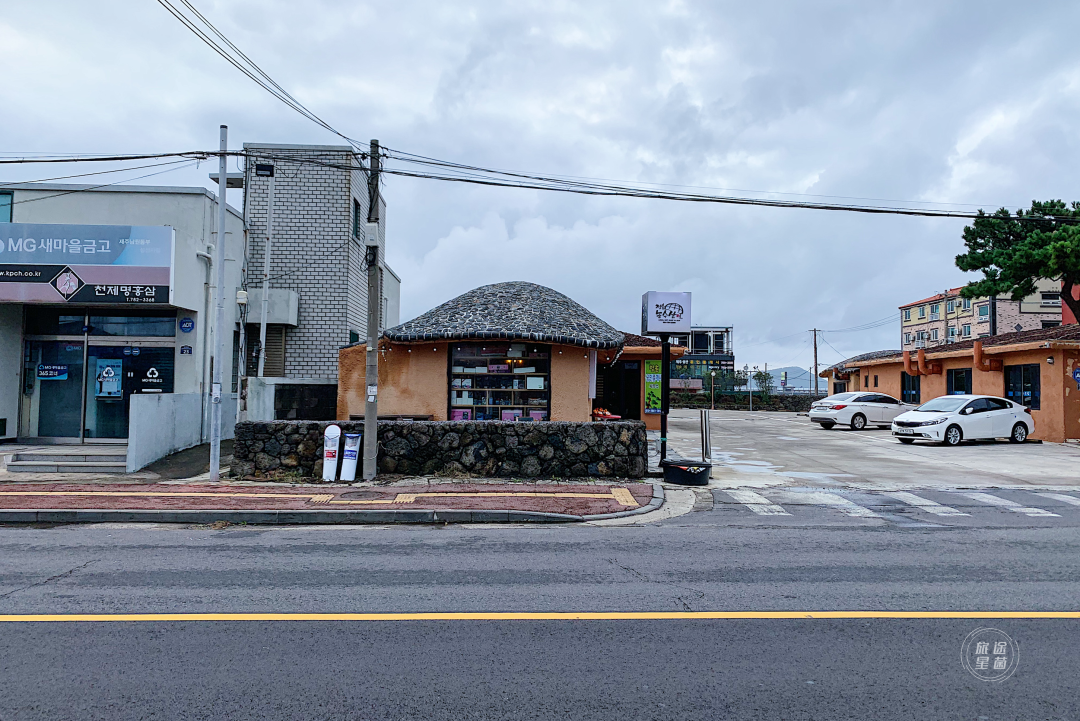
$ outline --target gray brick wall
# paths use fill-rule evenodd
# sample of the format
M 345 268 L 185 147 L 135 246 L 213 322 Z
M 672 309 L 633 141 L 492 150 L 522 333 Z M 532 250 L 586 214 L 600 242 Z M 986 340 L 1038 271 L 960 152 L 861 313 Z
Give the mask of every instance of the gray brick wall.
M 358 239 L 352 233 L 353 199 L 359 202 L 364 220 L 367 212 L 367 172 L 361 169 L 348 148 L 330 149 L 323 147 L 281 147 L 244 144 L 247 152 L 266 157 L 247 158 L 245 204 L 249 230 L 247 261 L 248 287 L 259 287 L 264 260 L 269 179 L 255 176 L 255 162 L 269 162 L 275 165 L 275 189 L 270 288 L 294 289 L 299 295 L 299 326 L 285 329 L 285 374 L 289 377 L 337 378 L 338 349 L 349 343 L 350 331 L 365 335 L 366 274 L 363 270 L 363 225 Z

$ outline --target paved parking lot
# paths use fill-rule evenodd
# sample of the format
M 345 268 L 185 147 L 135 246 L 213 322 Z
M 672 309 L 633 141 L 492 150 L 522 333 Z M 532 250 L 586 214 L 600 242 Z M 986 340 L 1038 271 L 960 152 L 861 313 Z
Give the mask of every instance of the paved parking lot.
M 1080 486 L 1080 444 L 1029 443 L 1018 445 L 1006 441 L 965 443 L 956 448 L 922 443 L 902 445 L 885 430 L 852 431 L 841 427 L 826 431 L 805 416 L 789 413 L 712 411 L 711 416 L 714 469 L 712 487 L 824 486 L 884 490 L 924 488 L 1027 486 Z M 672 448 L 685 457 L 700 458 L 698 411 L 673 411 L 668 425 Z

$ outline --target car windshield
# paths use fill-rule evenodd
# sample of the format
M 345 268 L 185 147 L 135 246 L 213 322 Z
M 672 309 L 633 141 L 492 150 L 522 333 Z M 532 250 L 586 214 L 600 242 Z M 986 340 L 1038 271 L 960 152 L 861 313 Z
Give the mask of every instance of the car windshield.
M 859 394 L 853 393 L 841 393 L 824 398 L 823 401 L 843 401 L 850 400 Z
M 951 412 L 957 410 L 969 402 L 970 398 L 940 397 L 932 400 L 913 410 L 920 412 Z

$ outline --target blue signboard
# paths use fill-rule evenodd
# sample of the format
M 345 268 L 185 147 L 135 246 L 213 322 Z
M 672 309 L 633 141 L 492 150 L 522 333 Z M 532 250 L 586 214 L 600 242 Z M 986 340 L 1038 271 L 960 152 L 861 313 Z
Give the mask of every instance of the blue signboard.
M 183 345 L 180 349 L 180 355 L 193 355 L 193 350 L 192 346 L 187 345 Z
M 1080 367 L 1073 370 L 1073 377 L 1075 381 L 1076 381 L 1078 385 L 1078 389 L 1080 389 Z
M 75 302 L 79 303 L 168 304 L 172 281 L 173 229 L 165 226 L 136 226 L 0 223 L 0 301 L 35 303 Z
M 96 386 L 95 397 L 116 398 L 122 397 L 122 378 L 123 374 L 122 365 L 123 361 L 119 359 L 108 359 L 98 358 L 96 362 L 97 368 L 95 380 Z
M 37 367 L 37 378 L 41 380 L 67 380 L 69 367 L 67 364 L 39 364 Z
M 180 330 L 184 333 L 189 333 L 195 329 L 195 323 L 193 319 L 189 317 L 183 317 L 179 322 L 179 326 Z

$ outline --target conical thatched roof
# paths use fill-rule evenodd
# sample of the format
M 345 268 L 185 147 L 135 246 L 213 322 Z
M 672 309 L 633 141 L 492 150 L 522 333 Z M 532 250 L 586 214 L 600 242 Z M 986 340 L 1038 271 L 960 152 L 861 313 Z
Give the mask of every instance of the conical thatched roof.
M 624 335 L 566 296 L 544 286 L 518 281 L 482 286 L 459 296 L 407 322 L 384 331 L 383 336 L 395 342 L 484 339 L 525 340 L 605 349 L 621 347 Z

